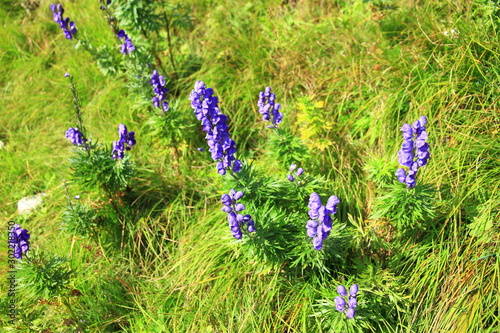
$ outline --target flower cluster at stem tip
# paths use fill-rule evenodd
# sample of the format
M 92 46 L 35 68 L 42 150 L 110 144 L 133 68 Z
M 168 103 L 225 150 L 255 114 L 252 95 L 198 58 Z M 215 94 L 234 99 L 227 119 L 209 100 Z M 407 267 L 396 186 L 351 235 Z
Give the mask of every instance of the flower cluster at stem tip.
M 358 284 L 353 284 L 350 288 L 349 292 L 349 296 L 347 300 L 344 298 L 348 296 L 346 288 L 342 285 L 337 286 L 337 291 L 340 296 L 335 297 L 335 302 L 336 310 L 340 312 L 345 312 L 347 319 L 353 319 L 356 313 L 355 309 L 357 306 L 357 298 L 356 298 L 358 290 Z
M 304 170 L 303 168 L 298 168 L 296 172 L 296 177 L 297 177 L 301 176 L 303 174 Z M 296 168 L 296 164 L 292 163 L 289 169 L 290 173 L 292 173 L 294 172 Z M 295 176 L 294 176 L 290 174 L 287 178 L 290 182 L 294 182 L 295 180 Z
M 83 135 L 78 128 L 76 128 L 70 127 L 66 132 L 65 136 L 70 140 L 72 144 L 76 146 L 80 146 L 84 145 L 87 140 Z
M 331 215 L 337 213 L 337 205 L 340 201 L 337 196 L 334 195 L 329 198 L 325 206 L 322 205 L 320 196 L 316 193 L 311 193 L 308 206 L 309 208 L 308 214 L 311 219 L 307 223 L 306 227 L 308 236 L 313 238 L 313 245 L 316 250 L 322 250 L 323 242 L 328 236 L 332 228 L 332 220 Z
M 430 156 L 428 143 L 426 141 L 428 137 L 425 126 L 427 122 L 427 118 L 423 116 L 418 120 L 413 123 L 413 125 L 405 124 L 401 128 L 403 139 L 402 147 L 398 153 L 399 158 L 398 160 L 400 165 L 410 168 L 406 172 L 404 168 L 399 168 L 396 172 L 396 176 L 401 183 L 406 184 L 409 189 L 416 185 L 416 175 L 419 168 L 425 166 Z
M 229 129 L 227 123 L 228 117 L 220 111 L 218 104 L 218 100 L 217 96 L 213 96 L 213 89 L 206 87 L 204 82 L 197 80 L 194 90 L 191 91 L 189 99 L 192 107 L 198 120 L 201 121 L 203 131 L 206 132 L 206 139 L 212 159 L 217 162 L 216 167 L 219 174 L 225 175 L 226 171 L 231 169 L 238 174 L 242 167 L 242 162 L 233 157 L 236 152 L 236 142 L 230 138 Z
M 77 30 L 73 21 L 70 21 L 69 17 L 64 18 L 63 16 L 64 12 L 64 9 L 61 4 L 50 4 L 50 8 L 53 13 L 53 17 L 55 22 L 58 24 L 63 31 L 65 35 L 66 39 L 70 39 L 70 40 L 76 35 L 77 31 Z
M 134 131 L 128 132 L 126 125 L 122 124 L 119 124 L 118 129 L 118 133 L 121 138 L 117 141 L 113 141 L 113 146 L 112 155 L 113 159 L 124 159 L 124 150 L 129 150 L 136 144 L 135 135 Z
M 134 49 L 135 51 L 135 47 L 132 42 L 128 35 L 126 34 L 124 30 L 119 30 L 119 32 L 117 34 L 117 39 L 118 37 L 121 41 L 122 39 L 123 44 L 121 45 L 120 52 L 126 55 L 129 55 Z
M 259 99 L 257 104 L 259 108 L 259 111 L 262 115 L 262 119 L 265 121 L 271 121 L 272 125 L 267 126 L 270 128 L 277 128 L 278 124 L 280 124 L 284 115 L 279 111 L 281 107 L 281 103 L 275 103 L 276 98 L 275 94 L 271 92 L 271 87 L 266 87 L 264 91 L 259 93 Z
M 161 107 L 164 112 L 168 111 L 169 106 L 166 100 L 166 95 L 168 91 L 165 80 L 164 76 L 160 75 L 156 69 L 152 73 L 150 82 L 153 87 L 154 92 L 155 96 L 152 99 L 153 105 L 157 108 Z
M 256 230 L 251 215 L 243 215 L 239 213 L 246 208 L 242 203 L 236 202 L 243 197 L 244 193 L 241 191 L 236 191 L 232 188 L 229 194 L 224 194 L 221 196 L 221 200 L 224 206 L 223 206 L 222 210 L 228 214 L 228 220 L 229 224 L 232 234 L 235 239 L 242 239 L 242 233 L 241 228 L 246 224 L 248 232 L 255 232 Z
M 14 257 L 18 259 L 22 259 L 22 254 L 27 252 L 29 249 L 30 241 L 29 243 L 30 235 L 26 229 L 21 228 L 19 224 L 15 224 L 9 228 L 9 237 L 8 244 L 9 242 L 9 247 L 14 249 Z

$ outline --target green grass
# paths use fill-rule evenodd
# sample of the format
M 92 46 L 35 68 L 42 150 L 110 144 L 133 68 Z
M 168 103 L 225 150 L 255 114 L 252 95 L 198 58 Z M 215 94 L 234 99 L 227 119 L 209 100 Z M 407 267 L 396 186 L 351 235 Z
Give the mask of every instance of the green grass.
M 497 332 L 500 328 L 500 275 L 498 262 L 500 162 L 499 62 L 499 16 L 487 3 L 430 0 L 412 3 L 404 1 L 186 1 L 194 25 L 192 30 L 179 32 L 178 61 L 190 57 L 169 101 L 186 127 L 182 138 L 185 144 L 175 149 L 153 133 L 146 107 L 148 100 L 128 89 L 126 75 L 105 76 L 83 49 L 76 50 L 52 20 L 48 2 L 43 0 L 29 14 L 20 6 L 31 1 L 4 2 L 0 9 L 0 140 L 6 144 L 0 151 L 0 214 L 2 221 L 14 220 L 30 231 L 32 247 L 69 257 L 76 274 L 69 286 L 82 294 L 70 298 L 75 311 L 91 332 L 327 332 L 346 323 L 345 331 L 390 332 Z M 228 115 L 231 132 L 240 153 L 265 174 L 280 176 L 287 173 L 268 152 L 270 131 L 261 123 L 257 105 L 258 92 L 271 85 L 284 111 L 284 126 L 299 136 L 298 107 L 303 94 L 324 103 L 322 117 L 334 125 L 311 140 L 327 139 L 331 144 L 324 150 L 311 151 L 304 167 L 311 175 L 324 177 L 319 188 L 340 198 L 338 218 L 346 227 L 340 246 L 346 244 L 345 257 L 329 264 L 336 269 L 328 275 L 311 278 L 290 273 L 286 264 L 279 268 L 251 257 L 231 236 L 219 202 L 224 185 L 209 159 L 195 149 L 206 146 L 187 99 L 196 80 L 202 80 L 219 95 L 221 111 Z M 83 107 L 84 123 L 95 141 L 108 144 L 115 140 L 117 124 L 124 123 L 137 133 L 138 144 L 131 153 L 138 169 L 133 190 L 124 197 L 133 213 L 122 248 L 113 236 L 96 234 L 84 239 L 60 228 L 66 199 L 63 179 L 68 180 L 70 195 L 80 194 L 84 203 L 97 206 L 96 192 L 81 192 L 70 180 L 70 145 L 63 135 L 73 122 L 72 98 L 64 72 L 73 74 Z M 402 238 L 385 219 L 372 219 L 377 199 L 388 191 L 378 174 L 392 175 L 396 169 L 401 125 L 419 118 L 426 115 L 432 157 L 418 175 L 418 182 L 435 186 L 437 209 L 426 230 Z M 19 332 L 77 332 L 68 310 L 57 300 L 48 305 L 32 294 L 19 301 Z M 118 46 L 96 1 L 64 2 L 66 13 L 95 45 Z M 335 312 L 315 317 L 320 299 L 334 299 L 337 283 L 358 283 L 360 287 L 359 319 L 354 325 Z M 16 214 L 18 199 L 44 191 L 47 195 L 41 208 L 27 217 Z M 8 327 L 5 306 L 7 283 L 3 280 L 0 321 Z M 442 33 L 453 28 L 460 31 L 458 38 L 449 38 Z M 164 64 L 169 62 L 167 54 L 159 54 Z M 307 222 L 307 210 L 304 204 L 303 217 Z M 2 264 L 2 275 L 9 269 Z M 0 238 L 6 245 L 5 232 Z

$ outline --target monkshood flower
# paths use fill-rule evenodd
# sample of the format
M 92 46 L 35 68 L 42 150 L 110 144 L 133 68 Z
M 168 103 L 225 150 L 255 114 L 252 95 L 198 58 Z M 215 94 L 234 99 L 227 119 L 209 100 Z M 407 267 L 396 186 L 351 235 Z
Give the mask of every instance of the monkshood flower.
M 206 139 L 212 159 L 217 162 L 216 166 L 218 173 L 224 175 L 226 171 L 231 169 L 236 173 L 241 171 L 242 163 L 234 157 L 236 151 L 236 142 L 230 138 L 227 122 L 228 118 L 224 113 L 223 115 L 218 107 L 218 100 L 217 96 L 213 96 L 213 88 L 206 88 L 205 83 L 201 81 L 197 81 L 194 90 L 191 91 L 189 99 L 192 107 L 198 120 L 201 121 L 203 131 L 206 132 Z
M 9 228 L 9 238 L 8 242 L 10 248 L 14 249 L 14 257 L 18 259 L 22 259 L 22 254 L 28 252 L 30 243 L 29 241 L 30 235 L 26 229 L 21 228 L 19 224 L 15 224 Z
M 123 44 L 121 45 L 120 52 L 126 55 L 129 55 L 134 49 L 135 51 L 135 47 L 132 42 L 128 35 L 126 34 L 124 30 L 120 30 L 117 34 L 117 39 L 118 37 L 121 41 L 122 39 Z
M 113 141 L 113 146 L 112 155 L 113 159 L 123 159 L 125 150 L 129 150 L 136 144 L 135 135 L 134 131 L 128 132 L 126 125 L 120 123 L 118 129 L 118 134 L 121 138 L 117 141 Z
M 241 191 L 236 191 L 232 188 L 230 192 L 231 193 L 222 195 L 221 200 L 224 206 L 223 206 L 222 210 L 228 214 L 228 218 L 229 226 L 231 230 L 232 234 L 235 239 L 242 239 L 242 233 L 241 229 L 246 225 L 248 232 L 255 232 L 256 230 L 251 216 L 247 214 L 248 215 L 242 215 L 240 212 L 244 210 L 245 206 L 241 203 L 236 202 L 243 197 L 244 193 Z
M 70 21 L 69 17 L 64 18 L 63 16 L 64 12 L 64 9 L 61 4 L 50 4 L 50 8 L 53 13 L 53 16 L 54 20 L 60 27 L 63 31 L 67 39 L 71 39 L 76 35 L 77 31 L 77 30 L 73 21 Z
M 296 177 L 300 177 L 299 176 L 303 174 L 304 170 L 303 168 L 298 168 L 296 172 Z M 297 165 L 292 163 L 289 169 L 291 174 L 292 173 L 295 171 L 296 166 Z M 294 182 L 295 180 L 295 176 L 294 176 L 290 174 L 287 178 L 290 182 Z
M 283 114 L 279 111 L 282 105 L 279 103 L 275 103 L 276 98 L 275 94 L 271 92 L 271 87 L 266 87 L 264 91 L 259 93 L 259 99 L 257 104 L 259 108 L 259 111 L 262 115 L 262 119 L 265 121 L 271 121 L 272 125 L 268 126 L 270 128 L 277 128 L 278 124 L 282 122 Z
M 350 288 L 349 293 L 349 297 L 346 289 L 342 284 L 337 287 L 337 291 L 340 296 L 335 297 L 335 306 L 337 311 L 345 313 L 348 319 L 354 318 L 356 312 L 355 309 L 357 306 L 357 298 L 356 298 L 358 290 L 358 284 L 353 284 Z M 345 300 L 348 295 L 347 301 Z
M 316 250 L 322 250 L 323 242 L 328 236 L 332 228 L 332 219 L 331 215 L 336 214 L 337 210 L 337 205 L 340 201 L 337 196 L 334 195 L 329 198 L 325 206 L 322 205 L 320 196 L 316 193 L 311 193 L 308 206 L 309 208 L 308 214 L 311 219 L 307 223 L 306 227 L 308 236 L 313 238 L 313 245 Z
M 413 125 L 405 124 L 401 128 L 403 139 L 402 147 L 398 153 L 398 160 L 400 165 L 404 167 L 408 167 L 408 172 L 404 168 L 400 168 L 396 171 L 396 175 L 399 181 L 406 184 L 409 189 L 416 185 L 416 175 L 419 168 L 425 166 L 430 156 L 428 143 L 426 141 L 428 137 L 425 126 L 427 123 L 427 118 L 423 116 L 418 120 L 413 123 Z
M 80 132 L 78 128 L 76 128 L 70 127 L 66 132 L 65 136 L 70 140 L 73 145 L 78 146 L 82 146 L 88 140 L 84 138 L 82 133 Z
M 153 87 L 154 92 L 155 96 L 152 99 L 153 105 L 157 108 L 161 107 L 164 112 L 168 111 L 169 106 L 166 100 L 166 95 L 168 91 L 166 85 L 164 76 L 160 75 L 156 69 L 155 69 L 152 74 L 150 83 Z

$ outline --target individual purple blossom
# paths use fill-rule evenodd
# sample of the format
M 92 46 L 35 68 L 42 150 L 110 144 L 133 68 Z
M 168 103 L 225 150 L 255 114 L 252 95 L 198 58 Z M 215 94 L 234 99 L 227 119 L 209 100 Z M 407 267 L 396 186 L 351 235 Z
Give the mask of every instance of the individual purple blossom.
M 64 12 L 64 9 L 61 4 L 50 4 L 50 8 L 53 13 L 53 17 L 54 21 L 58 24 L 63 31 L 65 35 L 66 38 L 71 40 L 75 34 L 76 36 L 77 31 L 76 27 L 73 21 L 70 21 L 69 17 L 64 18 L 63 16 Z
M 331 215 L 336 214 L 337 210 L 337 205 L 340 201 L 337 196 L 334 195 L 329 198 L 325 206 L 322 205 L 320 196 L 316 193 L 311 193 L 308 206 L 309 209 L 308 214 L 311 220 L 307 221 L 306 227 L 308 236 L 313 238 L 313 245 L 316 250 L 322 250 L 323 242 L 328 236 L 332 228 L 332 223 L 333 221 Z
M 231 169 L 236 173 L 240 171 L 242 167 L 242 163 L 234 157 L 236 151 L 236 142 L 230 138 L 229 129 L 227 123 L 228 117 L 219 110 L 218 103 L 218 97 L 213 95 L 213 89 L 206 87 L 204 82 L 198 80 L 190 94 L 189 100 L 197 118 L 201 122 L 202 130 L 207 133 L 205 137 L 209 147 L 209 151 L 213 160 L 216 161 L 216 167 L 219 174 L 225 175 L 226 171 Z
M 122 40 L 123 44 L 121 45 L 120 52 L 126 55 L 129 55 L 134 49 L 135 51 L 135 47 L 132 42 L 128 35 L 126 34 L 124 30 L 120 30 L 117 34 L 116 36 L 121 40 Z
M 259 111 L 262 115 L 262 119 L 265 121 L 271 121 L 272 125 L 268 126 L 270 128 L 277 128 L 279 123 L 282 121 L 283 115 L 279 110 L 281 109 L 281 103 L 275 103 L 276 98 L 275 94 L 271 92 L 271 87 L 266 87 L 264 91 L 259 93 L 259 99 L 257 103 L 258 107 L 259 107 Z
M 15 224 L 9 228 L 9 240 L 8 238 L 9 247 L 13 249 L 13 253 L 14 257 L 18 259 L 22 259 L 22 254 L 28 252 L 30 244 L 29 239 L 30 239 L 30 235 L 26 229 L 21 228 L 19 224 Z
M 129 132 L 125 124 L 119 124 L 118 129 L 118 134 L 120 137 L 119 141 L 114 141 L 113 144 L 112 155 L 113 159 L 123 159 L 125 155 L 125 150 L 130 150 L 136 143 L 135 136 L 135 132 L 131 131 Z
M 296 172 L 296 176 L 290 175 L 289 174 L 287 178 L 290 182 L 294 182 L 296 178 L 297 177 L 301 176 L 303 174 L 304 170 L 303 168 L 298 168 Z M 297 165 L 292 163 L 289 169 L 292 174 L 294 170 L 295 171 L 296 166 Z
M 164 112 L 168 111 L 169 106 L 166 100 L 166 97 L 168 90 L 166 87 L 166 84 L 164 76 L 160 75 L 156 69 L 152 73 L 150 82 L 153 87 L 153 90 L 155 95 L 152 99 L 153 105 L 157 108 L 161 107 Z
M 341 295 L 339 296 L 345 297 L 347 296 L 347 292 L 346 288 L 342 285 L 339 285 L 337 288 L 337 292 Z
M 83 135 L 78 128 L 76 128 L 70 127 L 66 132 L 65 136 L 70 140 L 72 144 L 76 146 L 80 146 L 84 145 L 87 140 L 88 139 L 85 139 Z
M 337 286 L 337 291 L 340 295 L 335 298 L 335 306 L 337 311 L 345 313 L 347 318 L 350 319 L 354 318 L 356 313 L 355 309 L 357 306 L 357 299 L 358 285 L 354 284 L 350 287 L 349 296 L 347 294 L 347 289 L 342 285 Z M 346 301 L 347 295 L 348 297 Z
M 223 194 L 221 197 L 221 201 L 223 204 L 222 210 L 228 214 L 228 218 L 229 226 L 231 230 L 232 234 L 235 239 L 241 239 L 243 235 L 241 229 L 246 225 L 248 232 L 254 232 L 256 231 L 254 223 L 250 215 L 242 215 L 241 213 L 246 207 L 241 203 L 236 202 L 243 197 L 244 193 L 241 191 L 236 191 L 232 188 L 229 194 Z
M 398 180 L 402 183 L 406 184 L 409 189 L 416 185 L 416 175 L 419 168 L 425 166 L 430 156 L 428 143 L 426 141 L 428 137 L 425 126 L 427 123 L 427 118 L 423 116 L 418 120 L 413 123 L 413 125 L 405 124 L 401 128 L 403 139 L 402 146 L 398 153 L 398 160 L 400 165 L 408 168 L 407 172 L 403 167 L 398 169 L 395 174 Z

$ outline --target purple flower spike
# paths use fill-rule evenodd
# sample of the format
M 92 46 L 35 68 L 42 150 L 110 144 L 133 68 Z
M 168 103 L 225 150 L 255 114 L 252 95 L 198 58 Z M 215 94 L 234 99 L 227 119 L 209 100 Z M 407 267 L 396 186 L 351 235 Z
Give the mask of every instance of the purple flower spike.
M 349 291 L 349 297 L 347 294 L 347 289 L 342 285 L 337 286 L 337 291 L 340 295 L 335 298 L 335 306 L 337 311 L 345 313 L 347 318 L 349 319 L 353 319 L 356 313 L 355 309 L 358 304 L 356 296 L 358 291 L 358 284 L 353 284 Z M 347 302 L 346 299 L 347 295 L 348 297 Z
M 30 244 L 29 239 L 30 239 L 30 235 L 26 229 L 21 228 L 19 224 L 15 224 L 9 228 L 8 239 L 9 247 L 13 249 L 13 256 L 18 259 L 22 259 L 22 254 L 28 252 Z
M 124 30 L 120 30 L 116 35 L 118 39 L 122 40 L 123 43 L 120 48 L 120 52 L 126 55 L 129 55 L 134 49 L 135 51 L 135 47 L 132 42 L 128 35 L 126 34 Z
M 425 166 L 430 156 L 428 143 L 426 141 L 428 137 L 425 126 L 427 123 L 427 118 L 423 116 L 412 125 L 404 124 L 402 128 L 403 136 L 403 141 L 402 146 L 398 153 L 398 161 L 401 166 L 409 168 L 407 172 L 404 168 L 399 168 L 395 174 L 399 182 L 406 184 L 409 189 L 416 185 L 416 175 L 419 167 Z
M 323 241 L 328 237 L 332 228 L 332 219 L 331 215 L 335 214 L 337 210 L 336 205 L 341 201 L 335 196 L 331 196 L 328 201 L 327 206 L 322 205 L 320 196 L 316 193 L 311 193 L 308 207 L 310 208 L 308 212 L 310 219 L 306 226 L 308 236 L 313 238 L 313 245 L 316 250 L 321 250 L 323 245 Z
M 152 99 L 153 105 L 157 108 L 161 108 L 165 112 L 169 110 L 169 106 L 166 100 L 166 95 L 168 91 L 166 84 L 165 79 L 161 74 L 160 76 L 156 68 L 152 73 L 150 82 L 153 87 L 153 91 L 155 95 Z
M 213 89 L 207 88 L 202 81 L 197 81 L 194 88 L 190 94 L 191 105 L 195 112 L 196 117 L 201 123 L 203 131 L 207 133 L 205 137 L 213 160 L 217 162 L 216 166 L 218 173 L 224 175 L 227 170 L 232 170 L 237 173 L 242 170 L 242 163 L 233 156 L 237 150 L 235 141 L 231 139 L 229 132 L 229 127 L 227 124 L 228 117 L 224 114 L 223 115 L 218 107 L 218 98 L 213 95 Z
M 120 138 L 118 141 L 113 141 L 112 158 L 115 159 L 123 159 L 125 155 L 125 150 L 131 150 L 136 143 L 135 136 L 135 132 L 128 132 L 126 125 L 122 124 L 119 124 L 118 129 L 118 134 Z
M 70 140 L 73 145 L 78 146 L 83 146 L 87 140 L 87 138 L 86 140 L 81 132 L 80 132 L 78 128 L 74 128 L 70 127 L 66 132 L 65 136 Z
M 265 121 L 271 121 L 272 125 L 268 126 L 270 128 L 277 128 L 279 123 L 281 123 L 283 115 L 280 111 L 281 107 L 280 103 L 275 103 L 276 96 L 271 91 L 271 87 L 266 87 L 264 91 L 259 93 L 259 98 L 257 104 L 259 111 L 262 115 L 262 119 Z M 290 170 L 291 172 L 294 170 Z
M 294 182 L 295 178 L 293 175 L 288 175 L 287 178 L 290 182 Z
M 49 8 L 50 8 L 53 13 L 53 16 L 54 22 L 58 24 L 63 31 L 63 34 L 64 32 L 66 38 L 71 40 L 75 35 L 76 35 L 77 31 L 76 27 L 73 21 L 70 21 L 69 17 L 63 18 L 64 10 L 61 4 L 53 5 L 55 4 L 50 4 Z
M 244 195 L 242 191 L 236 191 L 232 188 L 229 194 L 223 194 L 221 197 L 221 201 L 224 206 L 223 206 L 222 210 L 228 214 L 228 220 L 229 224 L 232 234 L 235 239 L 241 239 L 243 235 L 241 230 L 246 224 L 247 230 L 250 233 L 256 231 L 254 223 L 252 219 L 251 215 L 244 215 L 235 213 L 245 210 L 245 206 L 241 203 L 238 203 L 237 200 L 241 199 Z

